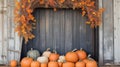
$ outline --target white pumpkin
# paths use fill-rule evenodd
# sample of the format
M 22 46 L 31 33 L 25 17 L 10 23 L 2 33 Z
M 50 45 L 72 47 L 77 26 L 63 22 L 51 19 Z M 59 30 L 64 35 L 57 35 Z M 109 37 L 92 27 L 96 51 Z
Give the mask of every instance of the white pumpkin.
M 65 61 L 65 57 L 66 56 L 62 55 L 59 57 L 59 61 L 64 62 Z
M 48 57 L 49 57 L 51 53 L 50 48 L 46 48 L 48 49 L 42 53 L 44 54 L 41 55 Z
M 38 62 L 43 63 L 48 63 L 48 57 L 42 56 L 40 57 L 38 57 L 37 60 Z

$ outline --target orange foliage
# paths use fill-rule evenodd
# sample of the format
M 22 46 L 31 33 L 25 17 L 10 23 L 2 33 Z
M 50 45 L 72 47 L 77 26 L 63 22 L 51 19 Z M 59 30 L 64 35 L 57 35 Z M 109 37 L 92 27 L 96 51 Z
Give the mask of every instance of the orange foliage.
M 34 1 L 38 1 L 40 5 L 46 5 L 54 8 L 54 11 L 56 11 L 56 9 L 58 6 L 63 7 L 64 7 L 65 2 L 68 1 L 69 1 L 70 5 L 72 5 L 73 10 L 74 9 L 77 8 L 82 10 L 81 12 L 82 16 L 87 16 L 88 18 L 88 20 L 84 23 L 91 25 L 92 28 L 99 26 L 101 22 L 101 17 L 102 13 L 104 10 L 103 8 L 99 9 L 96 8 L 95 3 L 94 1 L 90 0 L 78 0 L 80 1 L 76 0 L 56 0 L 58 1 L 54 0 L 46 0 L 48 1 L 44 0 L 20 0 L 20 2 L 17 0 L 15 0 L 15 6 L 14 15 L 15 13 L 14 17 L 15 15 L 14 19 L 16 26 L 15 31 L 19 33 L 18 34 L 19 36 L 23 36 L 25 38 L 25 42 L 27 43 L 29 39 L 33 39 L 35 36 L 31 33 L 34 27 L 35 23 L 34 24 L 35 20 L 35 19 L 33 15 L 32 16 L 33 9 L 31 8 Z

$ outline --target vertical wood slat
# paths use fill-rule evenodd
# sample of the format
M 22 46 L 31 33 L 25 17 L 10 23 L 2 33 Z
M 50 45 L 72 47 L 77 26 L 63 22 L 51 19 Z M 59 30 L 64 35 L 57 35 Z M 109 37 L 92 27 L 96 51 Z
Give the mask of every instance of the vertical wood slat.
M 99 65 L 103 65 L 103 24 L 101 24 L 99 28 Z M 103 6 L 103 0 L 99 0 L 99 8 L 102 8 Z M 101 16 L 101 18 L 102 18 L 102 17 Z
M 103 24 L 104 28 L 103 26 L 103 31 L 104 35 L 103 33 L 104 39 L 103 37 L 104 42 L 103 40 L 104 44 L 103 43 L 104 47 L 103 49 L 104 51 L 103 50 L 104 54 L 103 57 L 104 55 L 104 64 L 113 64 L 114 58 L 114 57 L 113 53 L 114 55 L 113 50 L 114 50 L 113 47 L 113 42 L 114 44 L 113 39 L 114 32 L 113 25 L 114 25 L 113 20 L 113 0 L 103 0 L 103 5 L 104 3 L 103 7 L 105 8 L 104 16 L 103 14 L 104 18 L 103 19 Z
M 66 9 L 65 11 L 66 15 L 65 16 L 65 53 L 68 51 L 72 50 L 72 23 L 71 18 L 72 18 L 71 14 L 72 14 L 70 9 L 69 13 Z M 69 17 L 69 18 L 68 19 L 68 17 Z
M 120 47 L 120 40 L 119 42 L 120 38 L 120 7 L 119 9 L 120 4 L 120 0 L 114 0 L 114 62 L 116 65 L 120 65 L 120 50 L 119 45 Z
M 2 29 L 3 31 L 2 26 L 3 22 L 2 24 L 2 19 L 0 21 L 0 48 L 2 48 Z M 0 64 L 4 63 L 3 62 L 2 55 L 2 49 L 0 49 Z M 1 19 L 2 17 L 2 12 L 1 14 L 2 8 L 2 1 L 0 1 L 0 17 Z

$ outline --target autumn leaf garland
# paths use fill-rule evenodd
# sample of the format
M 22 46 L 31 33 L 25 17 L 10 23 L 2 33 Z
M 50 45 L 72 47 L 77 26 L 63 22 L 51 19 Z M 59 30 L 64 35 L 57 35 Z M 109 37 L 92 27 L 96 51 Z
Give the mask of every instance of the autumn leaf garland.
M 25 42 L 27 43 L 29 39 L 33 39 L 35 37 L 32 33 L 33 28 L 34 30 L 35 24 L 35 19 L 33 15 L 32 16 L 33 8 L 31 8 L 33 3 L 33 2 L 37 1 L 35 2 L 39 2 L 39 5 L 45 5 L 45 6 L 54 8 L 55 12 L 57 7 L 65 8 L 65 6 L 64 5 L 69 1 L 70 5 L 71 5 L 73 6 L 69 8 L 73 8 L 74 10 L 76 9 L 80 9 L 82 10 L 81 14 L 83 15 L 81 16 L 86 16 L 88 17 L 88 21 L 87 19 L 86 24 L 90 24 L 92 28 L 99 26 L 101 22 L 101 16 L 104 9 L 103 8 L 101 9 L 97 9 L 95 5 L 95 2 L 90 0 L 20 0 L 21 1 L 15 0 L 15 4 L 14 15 L 15 16 L 14 19 L 16 27 L 15 30 L 18 34 L 19 36 L 23 36 L 25 38 Z

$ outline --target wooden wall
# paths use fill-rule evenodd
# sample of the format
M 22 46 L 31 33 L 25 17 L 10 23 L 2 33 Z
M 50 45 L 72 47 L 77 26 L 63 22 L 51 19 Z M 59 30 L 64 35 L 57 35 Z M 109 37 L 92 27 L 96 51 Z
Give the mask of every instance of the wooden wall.
M 119 42 L 120 34 L 119 35 L 120 31 L 119 28 L 120 28 L 119 24 L 120 26 L 120 20 L 119 22 L 120 18 L 120 7 L 119 9 L 120 4 L 120 0 L 99 0 L 99 7 L 101 7 L 105 8 L 105 11 L 102 17 L 103 23 L 100 27 L 99 30 L 99 59 L 100 65 L 120 65 L 120 52 L 119 54 L 120 48 L 119 50 L 120 40 Z
M 15 59 L 19 61 L 21 49 L 21 43 L 20 45 L 21 40 L 20 39 L 17 35 L 18 34 L 14 32 L 14 26 L 15 28 L 14 21 L 14 12 L 13 14 L 14 10 L 14 0 L 0 0 L 0 64 L 5 64 L 9 62 L 9 60 Z
M 117 64 L 115 65 L 120 65 L 120 56 L 119 49 L 120 51 L 119 47 L 120 41 L 119 42 L 120 34 L 119 35 L 120 31 L 120 29 L 119 31 L 120 25 L 119 21 L 120 19 L 120 10 L 119 5 L 120 7 L 120 1 L 118 0 L 99 0 L 99 7 L 104 7 L 105 9 L 105 11 L 102 18 L 103 20 L 103 24 L 100 26 L 99 31 L 99 61 L 100 65 L 112 65 Z M 17 52 L 20 52 L 21 48 L 20 39 L 18 38 L 16 33 L 14 33 L 13 15 L 14 1 L 15 0 L 3 0 L 3 3 L 2 0 L 0 0 L 0 64 L 4 63 L 4 64 L 9 60 L 14 58 L 19 59 L 20 53 Z M 4 13 L 2 13 L 2 9 L 3 10 L 7 11 Z M 11 51 L 7 51 L 10 50 L 11 50 Z M 17 50 L 15 51 L 12 50 Z M 4 55 L 4 59 L 3 57 Z

